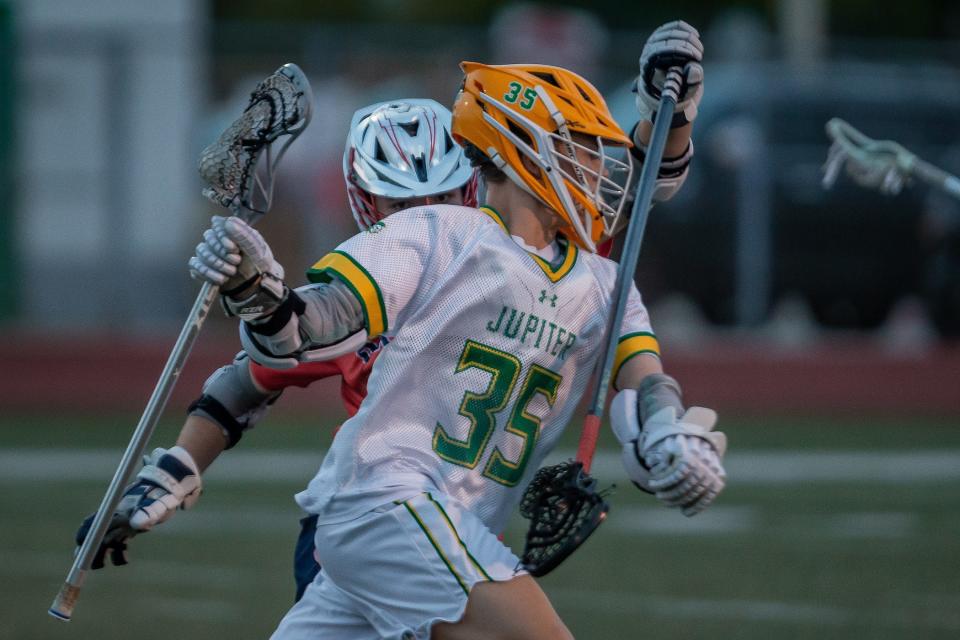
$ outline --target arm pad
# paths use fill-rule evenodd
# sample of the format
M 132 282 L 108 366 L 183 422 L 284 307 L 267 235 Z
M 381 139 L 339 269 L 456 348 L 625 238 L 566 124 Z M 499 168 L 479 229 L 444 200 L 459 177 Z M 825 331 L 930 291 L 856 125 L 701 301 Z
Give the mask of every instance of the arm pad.
M 364 326 L 364 312 L 358 300 L 348 286 L 339 280 L 334 279 L 328 283 L 306 285 L 291 293 L 290 298 L 295 300 L 289 308 L 281 307 L 274 315 L 257 322 L 243 323 L 241 327 L 241 343 L 252 359 L 262 365 L 274 368 L 291 368 L 304 359 L 320 359 L 316 357 L 303 358 L 304 354 L 316 348 L 347 342 L 343 352 L 351 351 L 354 342 L 363 343 L 366 339 L 365 332 L 360 331 Z M 358 331 L 362 337 L 354 339 Z
M 682 187 L 687 177 L 694 152 L 694 147 L 691 139 L 686 149 L 679 157 L 671 158 L 666 157 L 662 158 L 657 177 L 653 197 L 653 202 L 665 202 L 671 199 Z M 632 135 L 634 145 L 629 151 L 641 167 L 646 157 L 646 146 L 639 142 L 636 135 L 637 129 L 635 125 Z M 637 176 L 641 172 L 636 172 Z
M 682 402 L 682 392 L 678 382 L 669 375 L 659 373 L 646 376 L 637 389 L 638 416 L 640 425 L 645 424 L 648 418 L 666 407 L 674 407 L 677 415 L 683 415 L 684 409 Z

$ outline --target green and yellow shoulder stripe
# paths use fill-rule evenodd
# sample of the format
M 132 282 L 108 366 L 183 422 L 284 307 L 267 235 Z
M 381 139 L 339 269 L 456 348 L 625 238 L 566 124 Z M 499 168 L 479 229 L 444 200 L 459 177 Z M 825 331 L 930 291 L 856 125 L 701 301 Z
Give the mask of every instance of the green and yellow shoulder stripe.
M 311 283 L 325 283 L 336 277 L 347 285 L 359 301 L 362 308 L 369 337 L 373 337 L 384 333 L 388 330 L 388 318 L 383 296 L 380 289 L 372 275 L 358 262 L 345 251 L 335 250 L 317 261 L 307 272 L 306 277 Z

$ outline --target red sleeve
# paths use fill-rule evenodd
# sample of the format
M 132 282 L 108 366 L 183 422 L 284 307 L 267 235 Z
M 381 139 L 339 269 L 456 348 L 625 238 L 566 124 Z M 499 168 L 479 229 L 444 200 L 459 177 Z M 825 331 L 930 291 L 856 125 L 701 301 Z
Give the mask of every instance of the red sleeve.
M 359 406 L 367 394 L 366 384 L 374 362 L 382 349 L 390 340 L 385 336 L 379 336 L 355 353 L 349 353 L 330 361 L 303 363 L 292 369 L 280 370 L 268 368 L 251 361 L 249 365 L 252 378 L 259 386 L 268 391 L 280 391 L 291 386 L 306 387 L 316 380 L 341 375 L 341 395 L 346 412 L 351 417 L 357 413 Z
M 331 361 L 303 363 L 292 369 L 279 370 L 265 367 L 250 360 L 250 370 L 251 376 L 257 385 L 268 391 L 280 391 L 290 386 L 307 387 L 314 381 L 328 377 L 341 375 L 342 369 L 336 359 Z

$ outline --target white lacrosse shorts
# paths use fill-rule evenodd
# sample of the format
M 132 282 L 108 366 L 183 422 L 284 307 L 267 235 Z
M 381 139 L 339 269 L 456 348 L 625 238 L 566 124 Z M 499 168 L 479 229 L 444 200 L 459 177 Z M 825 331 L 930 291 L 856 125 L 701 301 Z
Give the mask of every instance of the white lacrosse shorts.
M 525 574 L 515 554 L 473 514 L 448 497 L 423 493 L 407 500 L 389 504 L 348 522 L 317 525 L 316 544 L 322 570 L 303 596 L 284 617 L 271 640 L 306 640 L 429 639 L 431 626 L 439 621 L 456 622 L 462 618 L 470 591 L 475 584 L 485 581 L 503 581 Z

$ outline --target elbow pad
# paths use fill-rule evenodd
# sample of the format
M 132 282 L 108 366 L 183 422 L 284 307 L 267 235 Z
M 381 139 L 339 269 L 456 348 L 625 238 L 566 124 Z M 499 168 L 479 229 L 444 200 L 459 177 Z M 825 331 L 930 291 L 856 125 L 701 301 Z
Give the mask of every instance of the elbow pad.
M 231 364 L 220 368 L 211 375 L 203 385 L 202 395 L 189 406 L 189 415 L 198 415 L 214 422 L 222 429 L 228 441 L 227 448 L 232 448 L 241 438 L 244 431 L 253 427 L 263 416 L 274 401 L 280 396 L 279 392 L 264 392 L 257 387 L 250 376 L 246 353 L 240 353 Z
M 328 283 L 308 285 L 291 292 L 287 301 L 268 318 L 259 322 L 242 323 L 240 329 L 241 345 L 253 360 L 264 366 L 281 369 L 291 368 L 302 362 L 309 361 L 328 360 L 358 349 L 369 339 L 364 328 L 363 308 L 347 285 L 336 279 Z

